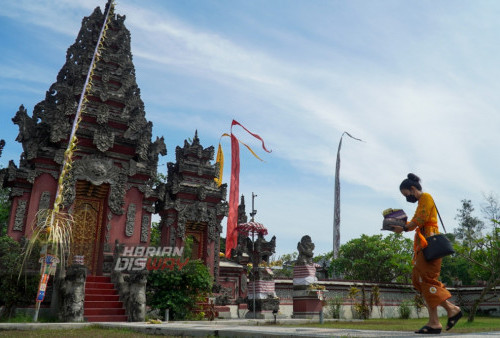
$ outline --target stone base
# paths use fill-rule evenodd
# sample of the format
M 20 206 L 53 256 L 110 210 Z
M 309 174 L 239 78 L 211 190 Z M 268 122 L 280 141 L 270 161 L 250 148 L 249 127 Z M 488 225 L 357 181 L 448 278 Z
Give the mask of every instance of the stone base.
M 280 301 L 279 298 L 268 298 L 264 299 L 256 299 L 255 302 L 255 311 L 258 312 L 264 312 L 268 311 L 272 312 L 273 310 L 278 311 L 279 311 L 279 305 Z M 254 304 L 253 303 L 253 299 L 247 299 L 248 310 L 253 313 L 253 308 Z
M 215 306 L 215 309 L 218 314 L 218 318 L 229 319 L 231 319 L 232 318 L 231 311 L 230 307 L 226 306 Z
M 274 320 L 274 315 L 272 311 L 261 311 L 255 313 L 255 319 L 261 319 L 270 320 Z M 254 319 L 254 313 L 250 311 L 246 313 L 245 318 L 248 319 Z M 276 319 L 284 319 L 287 317 L 284 315 L 280 314 L 276 314 Z
M 316 290 L 309 290 L 307 291 L 294 291 L 293 298 L 293 318 L 310 319 L 319 319 L 320 313 L 323 307 L 323 302 L 318 297 Z

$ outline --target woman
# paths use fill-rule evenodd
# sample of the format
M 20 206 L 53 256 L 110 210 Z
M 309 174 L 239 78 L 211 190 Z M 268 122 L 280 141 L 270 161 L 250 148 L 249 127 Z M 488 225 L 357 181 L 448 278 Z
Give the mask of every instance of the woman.
M 422 192 L 419 177 L 410 173 L 400 186 L 400 190 L 408 202 L 412 203 L 419 202 L 413 218 L 404 226 L 394 226 L 394 231 L 398 233 L 415 230 L 413 269 L 412 274 L 412 281 L 415 288 L 423 297 L 425 300 L 429 315 L 429 319 L 428 323 L 414 333 L 430 334 L 441 333 L 442 326 L 439 320 L 437 308 L 439 304 L 447 310 L 448 320 L 446 330 L 451 329 L 463 315 L 461 309 L 447 300 L 451 297 L 450 293 L 438 279 L 440 274 L 442 259 L 437 259 L 430 261 L 426 261 L 422 251 L 427 245 L 426 238 L 439 233 L 437 219 L 437 210 L 433 200 L 430 194 Z

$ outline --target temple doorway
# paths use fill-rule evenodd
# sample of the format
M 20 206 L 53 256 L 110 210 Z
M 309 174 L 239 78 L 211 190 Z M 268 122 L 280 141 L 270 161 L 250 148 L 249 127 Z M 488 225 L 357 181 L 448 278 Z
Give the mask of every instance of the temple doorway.
M 76 185 L 76 196 L 72 212 L 74 220 L 73 231 L 73 238 L 70 256 L 70 262 L 73 262 L 74 256 L 83 256 L 84 264 L 88 269 L 90 275 L 97 275 L 102 274 L 102 258 L 103 227 L 105 203 L 109 188 L 107 184 L 97 186 L 85 181 L 78 181 Z

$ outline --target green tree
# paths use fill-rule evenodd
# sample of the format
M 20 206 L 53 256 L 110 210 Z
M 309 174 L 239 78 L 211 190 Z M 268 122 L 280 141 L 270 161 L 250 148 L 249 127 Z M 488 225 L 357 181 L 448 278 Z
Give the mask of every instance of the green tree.
M 159 270 L 153 271 L 148 275 L 147 302 L 153 309 L 158 309 L 163 314 L 169 308 L 170 317 L 175 320 L 190 319 L 194 318 L 197 308 L 196 303 L 202 301 L 210 295 L 212 287 L 212 277 L 209 272 L 207 267 L 199 260 L 189 261 L 182 269 L 166 270 Z
M 0 236 L 4 236 L 7 232 L 8 222 L 10 211 L 11 203 L 9 199 L 10 188 L 4 188 L 0 190 Z
M 150 241 L 150 246 L 152 246 L 159 247 L 161 244 L 161 230 L 160 223 L 156 222 L 152 222 L 151 226 Z
M 22 261 L 21 248 L 18 242 L 7 236 L 0 236 L 0 306 L 4 306 L 3 317 L 10 317 L 15 306 L 31 304 L 35 302 L 36 295 L 39 278 L 39 275 L 23 276 L 19 277 L 19 273 Z
M 461 208 L 457 210 L 458 212 L 455 218 L 458 222 L 458 227 L 454 230 L 455 237 L 462 245 L 466 250 L 469 257 L 477 245 L 477 241 L 483 236 L 481 232 L 484 227 L 484 223 L 477 217 L 472 215 L 474 208 L 472 204 L 471 200 L 463 199 Z
M 384 238 L 380 235 L 368 236 L 363 234 L 360 238 L 354 239 L 341 246 L 339 252 L 339 258 L 333 261 L 331 267 L 336 274 L 341 275 L 346 279 L 376 282 L 392 282 L 409 283 L 411 279 L 413 245 L 411 240 L 396 234 L 391 234 Z

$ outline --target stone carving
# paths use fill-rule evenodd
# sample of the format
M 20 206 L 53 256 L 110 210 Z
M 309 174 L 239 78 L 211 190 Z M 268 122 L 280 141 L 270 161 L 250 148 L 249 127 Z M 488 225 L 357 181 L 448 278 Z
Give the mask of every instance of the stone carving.
M 97 147 L 99 151 L 104 152 L 113 147 L 115 136 L 114 134 L 107 125 L 99 127 L 95 130 L 93 141 L 93 142 Z
M 42 192 L 39 203 L 38 211 L 39 213 L 43 210 L 51 209 L 50 208 L 50 193 L 49 191 L 46 191 Z M 42 220 L 42 217 L 38 219 L 38 223 L 39 225 Z
M 84 322 L 84 307 L 85 287 L 85 283 L 87 272 L 85 265 L 72 265 L 67 269 L 65 278 L 61 282 L 60 286 L 61 304 L 59 311 L 59 317 L 64 322 Z
M 315 247 L 314 243 L 312 243 L 310 236 L 306 235 L 301 238 L 301 240 L 297 245 L 297 249 L 299 254 L 297 260 L 296 265 L 308 265 L 313 264 L 312 257 L 313 259 L 313 251 Z
M 126 236 L 130 237 L 133 235 L 135 223 L 136 205 L 132 203 L 128 206 L 125 232 Z
M 28 116 L 27 111 L 23 105 L 21 105 L 16 113 L 14 118 L 12 119 L 13 123 L 18 125 L 19 129 L 19 133 L 15 141 L 21 142 L 23 146 L 24 153 L 27 159 L 32 159 L 36 157 L 38 149 L 38 144 L 36 126 L 36 118 Z
M 27 201 L 25 200 L 18 200 L 18 203 L 16 209 L 14 223 L 13 230 L 16 231 L 23 231 L 24 226 L 24 222 L 26 211 Z
M 100 124 L 107 124 L 109 118 L 110 112 L 109 106 L 105 104 L 103 104 L 99 107 L 97 117 L 97 123 Z
M 148 242 L 149 229 L 150 225 L 150 216 L 148 215 L 143 215 L 142 218 L 141 228 L 141 232 L 140 241 L 145 243 Z
M 76 196 L 75 185 L 77 180 L 83 180 L 88 181 L 97 186 L 106 183 L 110 184 L 110 192 L 108 200 L 108 204 L 110 209 L 114 214 L 119 215 L 123 214 L 124 197 L 126 190 L 126 185 L 127 177 L 123 169 L 114 166 L 112 160 L 92 155 L 83 158 L 74 162 L 72 171 L 69 179 L 67 180 L 63 196 L 64 206 L 69 207 L 73 202 Z
M 146 292 L 147 276 L 149 272 L 146 270 L 139 271 L 133 271 L 124 279 L 128 284 L 128 297 L 126 297 L 126 309 L 129 322 L 141 322 L 145 321 L 146 311 Z

